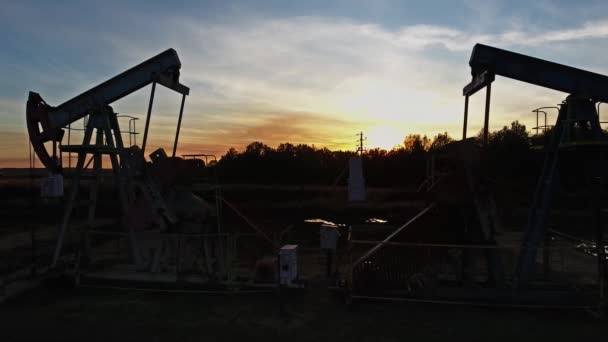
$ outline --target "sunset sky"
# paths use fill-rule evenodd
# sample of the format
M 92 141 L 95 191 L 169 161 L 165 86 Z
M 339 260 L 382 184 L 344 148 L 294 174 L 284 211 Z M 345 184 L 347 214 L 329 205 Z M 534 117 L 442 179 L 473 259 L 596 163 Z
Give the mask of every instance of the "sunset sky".
M 179 153 L 214 153 L 221 156 L 231 145 L 240 150 L 251 141 L 263 141 L 272 146 L 285 142 L 314 144 L 332 149 L 353 149 L 357 131 L 365 132 L 368 147 L 390 148 L 401 143 L 407 134 L 418 133 L 432 136 L 446 131 L 455 138 L 460 136 L 463 106 L 462 87 L 471 79 L 467 60 L 476 41 L 608 75 L 608 5 L 603 1 L 503 1 L 497 0 L 433 1 L 350 0 L 334 1 L 184 1 L 49 1 L 0 1 L 0 167 L 27 166 L 28 145 L 25 124 L 25 107 L 28 91 L 37 91 L 50 105 L 57 105 L 168 48 L 176 49 L 182 62 L 181 81 L 192 89 L 185 108 Z M 494 84 L 491 121 L 492 130 L 518 119 L 532 128 L 535 118 L 530 110 L 559 103 L 567 95 L 498 77 Z M 179 96 L 160 86 L 154 109 L 150 132 L 149 148 L 171 147 L 180 100 Z M 150 89 L 146 88 L 112 105 L 117 112 L 141 117 L 138 128 L 142 128 Z M 477 132 L 482 124 L 483 98 L 479 93 L 471 102 L 470 134 Z

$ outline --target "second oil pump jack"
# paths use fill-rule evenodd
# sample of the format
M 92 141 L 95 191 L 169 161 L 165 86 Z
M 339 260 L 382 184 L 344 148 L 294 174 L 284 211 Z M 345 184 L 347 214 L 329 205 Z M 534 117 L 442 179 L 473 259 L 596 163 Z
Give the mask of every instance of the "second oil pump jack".
M 462 89 L 465 99 L 462 141 L 451 143 L 433 154 L 444 169 L 426 193 L 427 206 L 405 224 L 381 241 L 364 240 L 355 236 L 350 239 L 352 251 L 373 244 L 361 257 L 352 259 L 345 282 L 352 292 L 352 298 L 374 298 L 421 301 L 432 300 L 503 305 L 596 305 L 605 301 L 606 259 L 603 221 L 606 153 L 608 144 L 601 128 L 596 105 L 608 100 L 608 76 L 602 75 L 477 43 L 473 49 L 469 63 L 473 80 Z M 488 154 L 491 87 L 497 75 L 567 93 L 561 105 L 555 126 L 548 130 L 542 166 L 529 208 L 525 227 L 504 227 L 493 191 L 494 183 L 484 165 Z M 559 240 L 554 226 L 549 227 L 550 208 L 557 194 L 561 176 L 574 169 L 578 183 L 586 186 L 586 197 L 577 199 L 577 213 L 581 203 L 588 203 L 587 214 L 579 218 L 581 230 L 576 236 L 593 236 L 592 251 L 583 256 L 576 249 L 577 242 Z M 466 139 L 470 96 L 484 88 L 486 92 L 485 110 L 483 130 L 478 139 Z M 555 259 L 559 259 L 559 266 L 555 267 Z M 564 165 L 565 161 L 574 165 Z
M 588 185 L 590 205 L 589 212 L 591 230 L 596 242 L 599 278 L 602 288 L 606 275 L 606 261 L 600 212 L 602 207 L 600 190 L 605 183 L 605 164 L 607 141 L 602 132 L 596 104 L 608 101 L 608 76 L 603 75 L 548 61 L 480 44 L 474 47 L 469 63 L 471 69 L 472 81 L 462 89 L 465 97 L 465 113 L 463 138 L 466 138 L 466 132 L 469 96 L 486 87 L 486 103 L 483 136 L 485 145 L 488 141 L 489 109 L 492 83 L 496 75 L 567 93 L 568 95 L 560 105 L 557 120 L 545 148 L 545 156 L 529 212 L 528 219 L 513 281 L 513 287 L 525 287 L 532 276 L 535 269 L 537 253 L 547 233 L 547 218 L 558 183 L 558 174 L 560 155 L 565 149 L 579 161 L 581 181 Z

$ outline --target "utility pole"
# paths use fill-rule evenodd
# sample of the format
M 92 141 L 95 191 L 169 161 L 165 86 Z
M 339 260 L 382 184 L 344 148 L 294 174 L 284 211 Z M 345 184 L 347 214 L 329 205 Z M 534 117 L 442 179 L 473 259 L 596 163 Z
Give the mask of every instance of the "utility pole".
M 368 139 L 366 138 L 364 138 L 363 132 L 359 132 L 361 133 L 355 134 L 360 138 L 356 141 L 360 144 L 357 147 L 357 151 L 361 157 L 364 151 L 363 142 Z

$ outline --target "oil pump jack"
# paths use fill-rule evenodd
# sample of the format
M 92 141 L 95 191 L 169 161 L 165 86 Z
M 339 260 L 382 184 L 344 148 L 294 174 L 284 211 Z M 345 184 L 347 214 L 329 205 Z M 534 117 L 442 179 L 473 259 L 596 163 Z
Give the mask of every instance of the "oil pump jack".
M 588 185 L 591 195 L 590 216 L 592 229 L 594 233 L 598 265 L 598 283 L 602 294 L 606 278 L 606 258 L 603 240 L 603 227 L 600 222 L 601 196 L 600 191 L 605 182 L 605 170 L 603 164 L 607 145 L 602 133 L 596 105 L 600 102 L 608 102 L 608 76 L 603 75 L 477 43 L 473 49 L 469 64 L 471 68 L 472 81 L 463 88 L 465 98 L 464 111 L 463 140 L 466 139 L 469 97 L 485 87 L 486 93 L 483 139 L 484 146 L 488 143 L 488 133 L 491 87 L 496 75 L 563 92 L 569 94 L 561 104 L 554 128 L 544 150 L 545 157 L 531 205 L 513 280 L 513 288 L 527 287 L 536 267 L 538 251 L 547 234 L 547 219 L 558 182 L 558 169 L 561 151 L 568 150 L 581 161 L 578 165 L 585 177 L 582 181 Z
M 102 156 L 107 155 L 110 161 L 122 214 L 119 221 L 127 237 L 131 262 L 140 270 L 158 271 L 169 242 L 163 233 L 188 230 L 193 220 L 201 227 L 196 233 L 221 234 L 219 220 L 214 230 L 207 222 L 214 208 L 201 198 L 179 186 L 191 179 L 201 165 L 199 160 L 185 160 L 175 156 L 185 101 L 190 89 L 179 82 L 181 63 L 175 50 L 169 49 L 57 106 L 50 106 L 36 92 L 30 92 L 27 104 L 26 121 L 30 141 L 39 159 L 52 175 L 60 175 L 64 172 L 57 151 L 76 153 L 78 157 L 67 198 L 51 265 L 55 268 L 60 262 L 74 208 L 84 203 L 88 206 L 87 221 L 81 235 L 83 255 L 92 258 L 88 231 L 95 227 L 98 188 L 102 171 Z M 150 162 L 144 160 L 155 90 L 157 83 L 182 95 L 172 157 L 167 156 L 163 149 L 159 149 L 150 154 Z M 142 146 L 124 146 L 117 116 L 110 104 L 151 84 L 151 91 L 143 136 Z M 85 120 L 84 137 L 80 145 L 62 145 L 65 128 L 79 120 Z M 79 201 L 78 196 L 85 171 L 92 162 L 93 181 L 90 187 L 88 201 Z M 205 241 L 202 248 L 206 250 L 197 254 L 221 253 L 222 249 L 220 244 L 208 247 L 215 242 Z M 207 257 L 207 273 L 217 273 L 221 268 L 221 258 L 216 254 L 214 266 Z M 52 155 L 46 148 L 50 142 L 53 146 Z

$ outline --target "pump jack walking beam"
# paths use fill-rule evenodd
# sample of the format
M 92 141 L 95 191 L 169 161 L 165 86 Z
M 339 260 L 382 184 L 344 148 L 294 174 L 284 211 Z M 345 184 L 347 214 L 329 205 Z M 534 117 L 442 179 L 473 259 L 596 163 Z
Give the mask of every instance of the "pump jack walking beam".
M 189 95 L 189 88 L 179 82 L 181 63 L 175 50 L 169 49 L 116 76 L 55 107 L 48 105 L 38 93 L 30 92 L 27 103 L 26 120 L 30 140 L 36 153 L 46 168 L 55 173 L 60 172 L 61 168 L 51 157 L 43 144 L 50 141 L 57 142 L 62 140 L 64 127 L 84 117 L 93 111 L 98 110 L 150 84 L 160 84 L 183 95 Z M 153 99 L 153 94 L 150 100 L 149 112 L 151 110 Z

